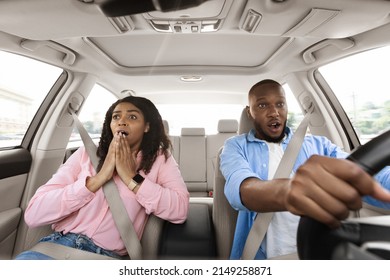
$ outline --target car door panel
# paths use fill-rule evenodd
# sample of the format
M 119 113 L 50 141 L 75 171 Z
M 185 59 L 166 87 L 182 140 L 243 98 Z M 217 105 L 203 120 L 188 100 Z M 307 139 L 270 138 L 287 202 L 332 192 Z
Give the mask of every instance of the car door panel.
M 12 255 L 14 242 L 16 238 L 17 229 L 21 216 L 22 212 L 21 208 L 15 208 L 0 212 L 0 259 L 10 259 Z
M 20 149 L 5 150 L 0 152 L 0 223 L 0 259 L 10 259 L 12 255 L 14 242 L 15 242 L 18 225 L 22 216 L 21 201 L 31 164 L 32 158 L 28 150 L 20 148 Z
M 31 165 L 32 159 L 30 152 L 28 150 L 21 148 L 6 150 L 0 151 L 0 179 L 6 178 L 21 174 L 28 173 Z

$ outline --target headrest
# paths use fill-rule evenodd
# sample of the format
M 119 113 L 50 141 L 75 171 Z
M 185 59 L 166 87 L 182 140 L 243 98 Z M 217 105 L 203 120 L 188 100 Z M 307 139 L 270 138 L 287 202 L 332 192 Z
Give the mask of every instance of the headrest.
M 181 131 L 181 135 L 184 136 L 205 136 L 205 128 L 182 128 Z
M 169 125 L 167 120 L 163 120 L 164 129 L 166 134 L 169 135 Z
M 236 133 L 238 129 L 238 121 L 235 119 L 223 119 L 218 121 L 218 132 L 221 133 Z
M 245 106 L 241 114 L 239 125 L 238 134 L 248 133 L 253 127 L 253 123 L 252 120 L 250 120 L 247 114 L 247 110 Z

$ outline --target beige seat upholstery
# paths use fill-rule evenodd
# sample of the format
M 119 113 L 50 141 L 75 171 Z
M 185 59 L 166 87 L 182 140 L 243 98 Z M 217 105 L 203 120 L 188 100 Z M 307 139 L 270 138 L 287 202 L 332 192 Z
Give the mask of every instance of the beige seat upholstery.
M 169 125 L 167 120 L 164 120 L 162 121 L 164 126 L 164 130 L 167 135 L 169 135 Z
M 217 247 L 217 255 L 219 259 L 229 259 L 236 225 L 237 216 L 238 212 L 231 207 L 224 194 L 225 179 L 220 170 L 220 154 L 223 148 L 221 148 L 217 155 L 217 166 L 214 179 L 214 190 L 213 192 L 214 202 L 212 215 L 215 232 Z M 252 123 L 247 116 L 246 109 L 244 108 L 241 115 L 239 126 L 239 134 L 246 133 L 253 127 Z
M 206 143 L 205 128 L 182 128 L 180 139 L 180 149 L 179 164 L 181 172 L 191 196 L 201 196 L 203 197 L 208 196 L 206 176 Z
M 169 124 L 167 120 L 163 120 L 164 128 L 167 135 L 168 135 L 170 140 L 172 144 L 172 154 L 178 164 L 179 164 L 179 162 L 180 156 L 179 158 L 180 150 L 180 137 L 178 136 L 170 135 L 169 126 Z
M 235 119 L 221 119 L 218 123 L 218 133 L 213 135 L 208 135 L 206 139 L 206 144 L 207 166 L 207 175 L 208 191 L 213 191 L 214 185 L 214 180 L 215 172 L 217 164 L 217 155 L 219 150 L 224 144 L 225 140 L 233 136 L 237 135 L 238 127 L 238 121 Z
M 248 133 L 253 127 L 253 123 L 252 120 L 250 120 L 247 113 L 247 109 L 245 107 L 242 111 L 240 118 L 240 121 L 238 130 L 238 134 Z

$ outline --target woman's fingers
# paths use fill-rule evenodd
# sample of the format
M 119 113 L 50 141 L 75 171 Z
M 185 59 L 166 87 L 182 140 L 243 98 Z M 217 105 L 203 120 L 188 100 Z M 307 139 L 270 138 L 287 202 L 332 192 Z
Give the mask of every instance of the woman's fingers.
M 130 145 L 126 136 L 119 134 L 118 133 L 115 137 L 116 145 L 116 159 L 115 164 L 118 175 L 123 179 L 121 180 L 127 181 L 129 176 L 136 173 L 136 167 L 135 158 L 133 158 L 133 157 Z

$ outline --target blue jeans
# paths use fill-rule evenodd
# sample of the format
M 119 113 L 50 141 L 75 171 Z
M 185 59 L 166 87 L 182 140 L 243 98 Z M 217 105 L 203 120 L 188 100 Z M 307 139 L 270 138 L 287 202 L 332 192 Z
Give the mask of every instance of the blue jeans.
M 84 235 L 80 234 L 70 233 L 64 234 L 60 232 L 56 232 L 54 233 L 42 238 L 39 242 L 51 242 L 86 251 L 103 255 L 108 256 L 119 259 L 122 259 L 122 257 L 116 253 L 112 251 L 104 249 L 98 246 L 88 237 Z M 53 258 L 42 253 L 33 251 L 25 251 L 16 256 L 15 260 L 53 260 Z

